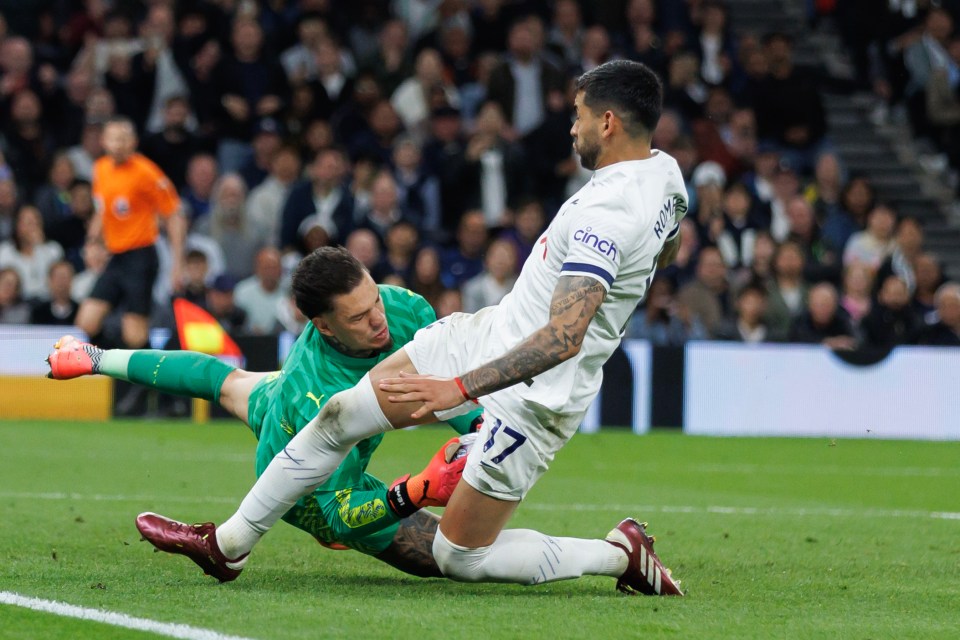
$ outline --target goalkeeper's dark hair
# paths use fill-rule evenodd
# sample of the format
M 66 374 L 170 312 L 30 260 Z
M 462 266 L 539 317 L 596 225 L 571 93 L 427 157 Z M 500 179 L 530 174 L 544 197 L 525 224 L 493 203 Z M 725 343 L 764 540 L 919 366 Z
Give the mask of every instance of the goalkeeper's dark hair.
M 661 81 L 655 72 L 642 63 L 625 60 L 616 60 L 607 62 L 581 75 L 576 82 L 576 90 L 584 92 L 583 103 L 597 114 L 610 110 L 620 117 L 628 134 L 634 137 L 650 137 L 655 129 L 662 110 L 663 90 Z
M 367 269 L 345 247 L 322 247 L 315 250 L 301 260 L 292 275 L 292 290 L 297 307 L 307 318 L 311 319 L 333 310 L 333 298 L 352 292 L 362 281 Z

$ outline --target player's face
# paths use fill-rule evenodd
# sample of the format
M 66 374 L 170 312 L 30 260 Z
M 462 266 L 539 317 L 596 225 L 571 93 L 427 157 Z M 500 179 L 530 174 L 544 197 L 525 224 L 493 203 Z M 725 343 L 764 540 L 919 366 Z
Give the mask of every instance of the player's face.
M 388 328 L 384 307 L 378 287 L 369 274 L 365 274 L 361 283 L 350 292 L 335 298 L 332 311 L 315 320 L 317 327 L 323 334 L 334 338 L 351 351 L 383 351 L 392 345 L 392 337 Z
M 117 162 L 122 162 L 132 155 L 136 147 L 137 139 L 132 127 L 124 123 L 109 123 L 103 130 L 102 144 L 105 152 Z
M 599 128 L 601 121 L 591 109 L 583 103 L 584 92 L 580 91 L 576 94 L 575 103 L 576 118 L 570 132 L 573 139 L 573 149 L 579 155 L 581 164 L 585 169 L 592 170 L 596 168 L 600 153 L 600 141 Z

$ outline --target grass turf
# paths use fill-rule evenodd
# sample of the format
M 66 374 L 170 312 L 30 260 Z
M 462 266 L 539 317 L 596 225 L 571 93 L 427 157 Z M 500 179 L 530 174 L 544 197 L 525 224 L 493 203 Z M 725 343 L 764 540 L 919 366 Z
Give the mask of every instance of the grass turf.
M 151 553 L 152 547 L 140 542 L 132 520 L 139 511 L 152 510 L 184 520 L 225 519 L 252 483 L 252 435 L 235 422 L 199 426 L 169 422 L 116 422 L 100 424 L 0 422 L 0 590 L 255 638 L 351 637 L 364 638 L 681 638 L 915 638 L 950 637 L 957 633 L 956 603 L 960 600 L 960 443 L 695 438 L 669 433 L 640 437 L 617 432 L 575 437 L 516 514 L 511 526 L 536 528 L 553 534 L 600 538 L 623 516 L 634 515 L 650 521 L 660 555 L 689 591 L 685 599 L 631 598 L 614 593 L 612 578 L 594 577 L 530 588 L 507 585 L 469 585 L 411 578 L 358 553 L 326 551 L 301 532 L 282 524 L 263 541 L 239 581 L 219 586 L 184 559 Z M 141 638 L 144 634 L 0 605 L 0 638 Z M 387 437 L 370 470 L 387 480 L 423 465 L 448 432 L 422 429 Z

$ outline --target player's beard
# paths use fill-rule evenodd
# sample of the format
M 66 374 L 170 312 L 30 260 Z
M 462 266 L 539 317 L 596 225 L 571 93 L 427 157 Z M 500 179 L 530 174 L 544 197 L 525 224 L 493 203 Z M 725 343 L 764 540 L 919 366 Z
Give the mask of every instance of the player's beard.
M 588 170 L 595 170 L 596 168 L 600 153 L 600 148 L 599 139 L 592 140 L 581 133 L 576 139 L 574 143 L 574 149 L 579 156 L 582 167 Z

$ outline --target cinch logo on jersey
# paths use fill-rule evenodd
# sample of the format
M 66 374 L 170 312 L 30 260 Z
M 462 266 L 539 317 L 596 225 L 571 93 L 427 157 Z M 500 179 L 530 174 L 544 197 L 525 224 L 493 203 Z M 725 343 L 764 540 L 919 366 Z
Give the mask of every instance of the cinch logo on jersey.
M 592 226 L 585 229 L 580 229 L 576 230 L 573 236 L 573 240 L 590 246 L 599 252 L 615 260 L 617 257 L 617 249 L 615 245 L 612 241 L 601 238 L 592 232 Z

